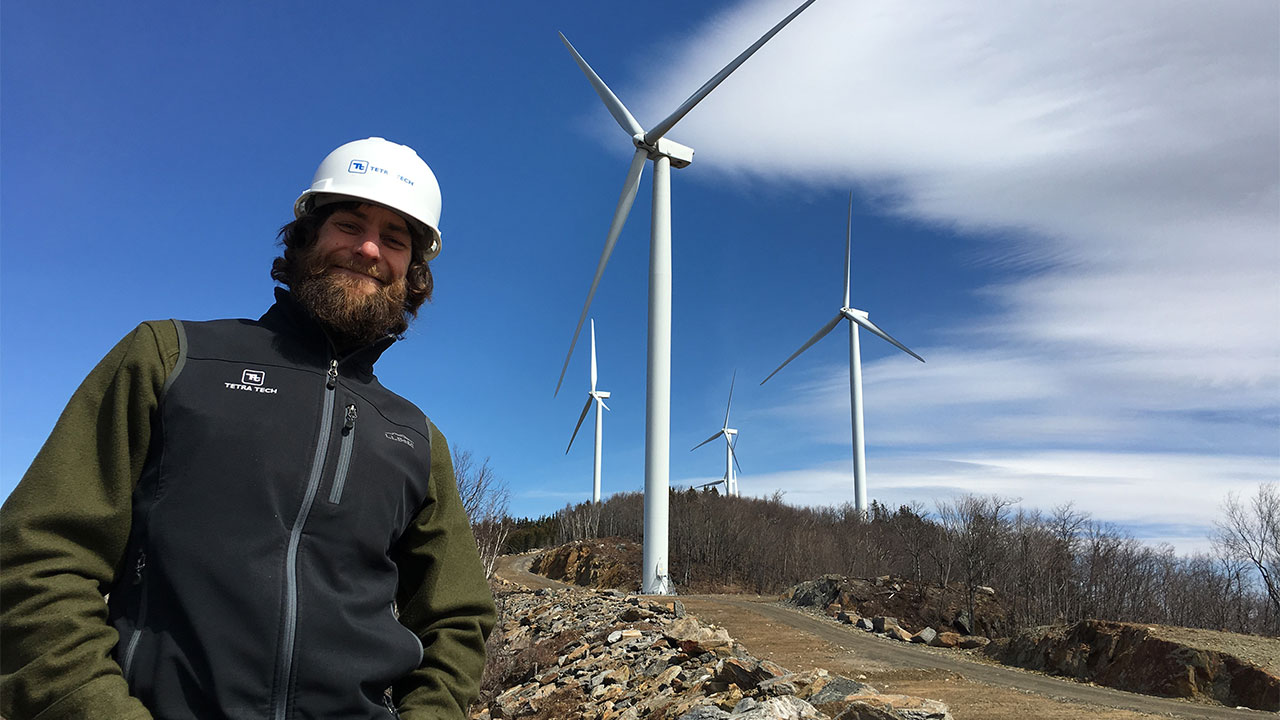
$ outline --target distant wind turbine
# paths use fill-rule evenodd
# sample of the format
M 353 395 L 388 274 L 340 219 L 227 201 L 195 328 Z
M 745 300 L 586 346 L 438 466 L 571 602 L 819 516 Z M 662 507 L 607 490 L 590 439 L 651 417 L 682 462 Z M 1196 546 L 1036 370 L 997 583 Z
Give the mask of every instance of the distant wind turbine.
M 596 404 L 595 421 L 595 436 L 593 474 L 593 503 L 599 503 L 601 496 L 602 436 L 602 410 L 610 410 L 603 400 L 611 396 L 608 391 L 600 391 L 596 390 L 597 380 L 597 368 L 594 319 L 590 327 L 591 337 L 590 388 L 586 403 L 578 420 L 566 450 L 567 455 L 581 425 L 592 405 Z
M 692 448 L 691 452 L 719 437 L 724 437 L 726 445 L 726 469 L 724 479 L 727 496 L 735 497 L 739 496 L 737 477 L 734 471 L 734 466 L 737 462 L 735 449 L 738 430 L 729 427 L 729 420 L 734 384 L 736 380 L 736 370 L 731 380 L 731 385 L 724 422 L 721 430 L 707 439 Z M 740 464 L 737 469 L 741 471 Z
M 843 304 L 836 316 L 762 381 L 761 386 L 794 359 L 833 330 L 841 320 L 849 320 L 850 354 L 850 383 L 853 436 L 855 501 L 857 510 L 865 517 L 867 512 L 867 507 L 861 363 L 858 326 L 862 327 L 887 341 L 923 363 L 924 359 L 893 338 L 870 321 L 868 312 L 850 307 L 852 193 L 850 193 L 849 210 L 847 227 L 844 296 Z
M 645 485 L 642 591 L 647 594 L 669 594 L 673 592 L 668 567 L 668 523 L 669 495 L 671 282 L 671 238 L 670 167 L 683 168 L 691 163 L 694 150 L 664 137 L 673 126 L 773 36 L 815 1 L 807 0 L 687 98 L 673 113 L 646 132 L 624 105 L 561 33 L 560 37 L 616 121 L 623 128 L 636 148 L 586 301 L 575 331 L 556 389 L 557 395 L 579 334 L 606 265 L 634 201 L 646 159 L 654 162 L 650 258 L 646 424 Z

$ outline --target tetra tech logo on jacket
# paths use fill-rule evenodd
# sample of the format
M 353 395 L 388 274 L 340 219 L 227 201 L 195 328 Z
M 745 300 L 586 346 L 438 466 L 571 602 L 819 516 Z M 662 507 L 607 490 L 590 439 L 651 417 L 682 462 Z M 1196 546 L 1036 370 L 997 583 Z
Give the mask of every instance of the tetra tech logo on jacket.
M 264 371 L 251 369 L 244 369 L 242 372 L 240 382 L 225 382 L 223 386 L 227 389 L 249 392 L 255 392 L 267 394 L 274 394 L 278 392 L 277 388 L 265 386 L 266 375 Z

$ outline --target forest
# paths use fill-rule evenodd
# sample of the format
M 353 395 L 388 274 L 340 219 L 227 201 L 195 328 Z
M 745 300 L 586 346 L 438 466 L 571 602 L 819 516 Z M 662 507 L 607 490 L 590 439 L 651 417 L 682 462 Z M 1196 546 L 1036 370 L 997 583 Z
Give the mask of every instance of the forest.
M 669 567 L 677 590 L 691 585 L 733 587 L 754 593 L 775 594 L 797 583 L 830 574 L 869 578 L 890 575 L 921 583 L 961 583 L 970 596 L 981 586 L 994 588 L 1006 606 L 1014 627 L 1069 623 L 1086 618 L 1172 625 L 1266 635 L 1280 634 L 1280 483 L 1263 483 L 1250 498 L 1229 497 L 1216 524 L 1211 551 L 1181 556 L 1169 545 L 1149 545 L 1069 504 L 1046 511 L 1022 507 L 1014 498 L 974 495 L 889 508 L 874 502 L 865 518 L 850 504 L 832 507 L 799 507 L 785 504 L 781 492 L 766 499 L 722 496 L 715 491 L 671 491 L 669 514 Z M 503 500 L 471 515 L 482 556 L 516 552 L 578 540 L 611 537 L 643 542 L 643 494 L 618 493 L 597 504 L 581 503 L 537 519 L 508 518 L 505 491 L 486 462 L 479 466 L 467 456 L 458 475 L 460 488 L 475 488 L 474 476 L 481 475 L 491 496 L 499 489 Z

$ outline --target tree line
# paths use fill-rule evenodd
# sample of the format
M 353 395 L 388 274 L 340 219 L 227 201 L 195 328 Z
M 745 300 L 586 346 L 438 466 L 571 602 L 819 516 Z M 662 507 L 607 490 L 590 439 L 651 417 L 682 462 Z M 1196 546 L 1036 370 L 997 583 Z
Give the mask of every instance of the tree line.
M 1262 483 L 1252 497 L 1229 496 L 1216 523 L 1210 551 L 1180 556 L 1169 544 L 1149 545 L 1069 504 L 1045 511 L 1020 507 L 1020 500 L 994 495 L 967 495 L 933 504 L 911 503 L 892 510 L 874 501 L 865 517 L 850 504 L 830 507 L 798 507 L 784 504 L 782 492 L 765 499 L 725 497 L 714 490 L 671 491 L 669 511 L 669 568 L 677 588 L 738 589 L 770 594 L 829 573 L 866 578 L 893 575 L 921 584 L 959 583 L 965 588 L 973 618 L 973 597 L 980 586 L 995 588 L 1014 627 L 1069 623 L 1088 618 L 1280 635 L 1280 482 Z M 452 459 L 460 493 L 486 570 L 491 576 L 498 554 L 609 536 L 643 542 L 643 494 L 619 492 L 598 504 L 585 502 L 536 519 L 512 519 L 508 514 L 509 492 L 486 458 L 478 463 L 469 451 L 455 448 Z
M 1209 552 L 1180 555 L 1168 544 L 1147 545 L 1117 527 L 1095 519 L 1070 504 L 1046 512 L 1021 507 L 1016 499 L 969 494 L 928 508 L 916 502 L 893 510 L 874 502 L 865 518 L 850 503 L 836 507 L 797 507 L 784 504 L 781 492 L 767 499 L 722 497 L 715 491 L 673 491 L 670 496 L 669 565 L 676 587 L 737 588 L 760 593 L 777 593 L 799 582 L 831 573 L 860 577 L 891 575 L 927 584 L 961 583 L 971 600 L 981 585 L 994 588 L 1008 610 L 1014 627 L 1067 623 L 1090 618 L 1280 635 L 1280 491 L 1274 483 L 1260 485 L 1257 496 L 1245 501 L 1229 498 Z M 617 537 L 643 542 L 643 495 L 621 492 L 600 503 L 568 506 L 552 516 L 514 523 L 511 536 L 526 548 L 601 537 Z

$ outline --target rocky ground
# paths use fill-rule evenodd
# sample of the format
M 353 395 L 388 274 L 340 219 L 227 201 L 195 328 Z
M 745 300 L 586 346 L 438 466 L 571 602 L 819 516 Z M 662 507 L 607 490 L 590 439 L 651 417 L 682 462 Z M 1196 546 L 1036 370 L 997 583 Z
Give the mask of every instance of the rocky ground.
M 495 592 L 502 618 L 490 644 L 492 652 L 485 680 L 486 693 L 471 713 L 472 720 L 578 718 L 613 720 L 667 719 L 672 720 L 952 720 L 946 706 L 935 700 L 881 692 L 868 685 L 818 668 L 794 673 L 773 662 L 755 657 L 725 630 L 687 615 L 680 600 L 643 598 L 613 590 L 531 589 L 507 583 Z
M 949 703 L 956 718 L 1074 717 L 1095 719 L 1152 717 L 1142 710 L 1183 717 L 1223 717 L 1250 713 L 1229 710 L 1236 706 L 1275 709 L 1280 670 L 1280 640 L 1181 628 L 1147 627 L 1120 643 L 1120 634 L 1112 633 L 1090 645 L 1061 627 L 1041 629 L 1039 635 L 1023 633 L 1017 643 L 1004 639 L 986 652 L 1012 664 L 1082 680 L 1091 684 L 1072 683 L 1011 669 L 982 670 L 972 650 L 960 654 L 970 658 L 958 664 L 945 656 L 957 653 L 923 646 L 947 646 L 966 637 L 962 631 L 995 629 L 1003 622 L 1002 612 L 991 594 L 980 600 L 976 622 L 964 616 L 959 598 L 940 593 L 932 599 L 891 578 L 861 580 L 829 577 L 793 588 L 787 597 L 811 604 L 810 610 L 833 626 L 865 620 L 871 641 L 892 637 L 895 625 L 901 633 L 899 646 L 918 648 L 916 654 L 943 653 L 915 661 L 886 653 L 890 648 L 847 644 L 848 631 L 829 632 L 805 627 L 765 598 L 750 603 L 741 596 L 685 597 L 700 617 L 723 624 L 761 654 L 796 670 L 822 667 L 879 687 L 880 691 L 938 697 Z M 570 571 L 561 576 L 588 583 L 610 576 L 610 570 L 629 554 L 626 546 L 612 547 L 609 553 L 590 552 L 581 547 L 561 548 L 543 558 L 544 569 Z M 1192 704 L 1113 692 L 1094 683 L 1190 699 Z M 862 617 L 875 611 L 896 613 L 896 618 L 882 614 L 879 637 L 874 637 L 875 617 Z M 1018 686 L 1051 698 L 1041 700 L 1008 690 Z M 1100 705 L 1093 707 L 1061 704 L 1067 698 Z M 1046 639 L 1068 639 L 1056 645 Z M 1145 646 L 1132 638 L 1146 637 Z

